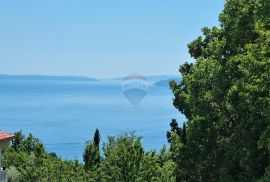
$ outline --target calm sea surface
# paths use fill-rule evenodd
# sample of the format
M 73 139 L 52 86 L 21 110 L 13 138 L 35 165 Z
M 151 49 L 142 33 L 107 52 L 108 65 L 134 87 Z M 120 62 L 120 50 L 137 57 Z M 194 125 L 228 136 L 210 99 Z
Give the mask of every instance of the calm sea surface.
M 92 138 L 96 128 L 99 128 L 104 143 L 108 135 L 115 135 L 133 131 L 138 135 L 143 136 L 143 144 L 146 150 L 155 149 L 160 149 L 164 143 L 167 146 L 166 133 L 169 129 L 169 124 L 172 118 L 176 118 L 181 124 L 185 118 L 172 106 L 172 94 L 168 87 L 154 86 L 150 86 L 148 93 L 141 101 L 138 106 L 134 107 L 122 93 L 121 86 L 121 81 L 114 80 L 98 81 L 75 81 L 17 80 L 0 80 L 0 130 L 11 132 L 22 130 L 26 134 L 30 132 L 42 140 L 48 150 L 56 153 L 65 159 L 81 159 L 85 142 Z

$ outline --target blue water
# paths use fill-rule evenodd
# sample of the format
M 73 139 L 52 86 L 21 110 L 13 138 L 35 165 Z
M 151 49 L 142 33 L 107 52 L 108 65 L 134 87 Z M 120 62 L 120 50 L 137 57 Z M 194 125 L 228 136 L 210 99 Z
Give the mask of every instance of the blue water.
M 169 129 L 169 124 L 172 118 L 176 118 L 181 124 L 184 120 L 184 116 L 179 113 L 172 105 L 172 100 L 173 96 L 168 87 L 150 86 L 147 94 L 136 107 L 130 103 L 128 99 L 122 94 L 121 85 L 121 81 L 114 80 L 94 81 L 76 81 L 16 80 L 0 80 L 0 130 L 11 132 L 22 130 L 26 134 L 30 132 L 40 139 L 44 143 L 47 150 L 56 153 L 65 159 L 81 159 L 85 143 L 92 138 L 96 128 L 99 128 L 102 137 L 102 141 L 105 142 L 108 135 L 115 135 L 133 131 L 138 135 L 143 136 L 143 145 L 146 150 L 155 149 L 159 150 L 163 144 L 167 144 L 166 133 Z

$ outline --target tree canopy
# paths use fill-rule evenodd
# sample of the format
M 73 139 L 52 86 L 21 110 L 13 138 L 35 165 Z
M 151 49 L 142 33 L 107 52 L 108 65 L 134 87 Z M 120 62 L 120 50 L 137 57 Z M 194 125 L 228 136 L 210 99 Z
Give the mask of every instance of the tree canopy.
M 187 139 L 186 144 L 176 138 L 171 143 L 176 160 L 178 181 L 255 181 L 268 174 L 269 158 L 269 134 L 270 120 L 269 116 L 270 100 L 270 20 L 270 2 L 266 0 L 228 0 L 219 18 L 221 24 L 220 27 L 202 28 L 203 36 L 199 37 L 188 45 L 190 54 L 195 60 L 194 64 L 186 63 L 179 68 L 183 78 L 180 83 L 171 82 L 171 88 L 174 94 L 174 105 L 187 117 Z

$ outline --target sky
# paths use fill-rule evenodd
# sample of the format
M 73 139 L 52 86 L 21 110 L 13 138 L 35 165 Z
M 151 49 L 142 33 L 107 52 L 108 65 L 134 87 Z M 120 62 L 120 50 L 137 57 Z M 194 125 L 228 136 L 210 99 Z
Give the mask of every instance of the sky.
M 0 74 L 47 75 L 71 75 L 107 78 L 127 75 L 133 73 L 139 73 L 145 75 L 177 75 L 179 67 L 184 61 L 193 61 L 188 53 L 187 44 L 200 35 L 202 27 L 219 26 L 218 17 L 224 6 L 224 0 L 100 0 L 48 0 L 44 1 L 28 0 L 0 1 Z

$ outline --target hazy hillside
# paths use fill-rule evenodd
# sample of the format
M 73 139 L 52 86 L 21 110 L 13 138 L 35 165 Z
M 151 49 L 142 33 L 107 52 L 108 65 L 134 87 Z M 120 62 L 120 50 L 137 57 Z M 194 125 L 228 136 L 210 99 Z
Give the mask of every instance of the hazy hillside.
M 36 75 L 7 75 L 1 74 L 0 76 L 0 80 L 49 80 L 66 81 L 98 81 L 98 80 L 93 78 L 80 76 L 54 76 Z
M 159 86 L 169 86 L 170 81 L 175 80 L 177 82 L 178 82 L 182 79 L 178 78 L 171 78 L 169 79 L 161 80 L 154 83 L 154 85 Z
M 164 80 L 174 80 L 179 78 L 181 76 L 173 75 L 152 75 L 148 76 L 145 76 L 146 79 L 151 82 L 156 82 Z M 123 77 L 115 77 L 117 78 L 113 78 L 113 80 L 121 80 L 125 78 Z

